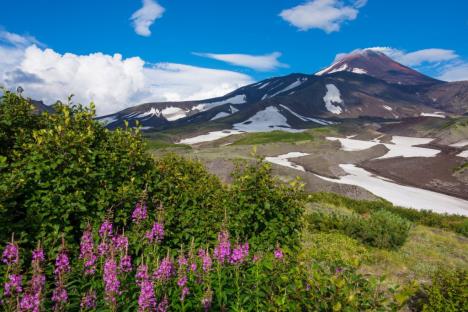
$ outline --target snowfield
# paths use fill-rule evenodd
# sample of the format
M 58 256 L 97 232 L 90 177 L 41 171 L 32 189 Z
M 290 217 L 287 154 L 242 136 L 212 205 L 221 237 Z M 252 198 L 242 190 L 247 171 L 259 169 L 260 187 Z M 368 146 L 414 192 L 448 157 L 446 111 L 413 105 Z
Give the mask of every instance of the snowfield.
M 386 199 L 395 205 L 420 210 L 431 210 L 435 212 L 442 213 L 456 214 L 468 216 L 468 201 L 443 194 L 413 187 L 400 185 L 382 177 L 374 175 L 367 171 L 352 164 L 341 164 L 340 167 L 348 174 L 338 179 L 333 179 L 316 175 L 318 177 L 326 181 L 343 184 L 347 184 L 359 186 L 382 198 Z
M 174 121 L 187 116 L 187 112 L 184 109 L 176 107 L 167 107 L 162 110 L 161 113 L 166 120 L 170 121 Z
M 448 146 L 455 147 L 463 147 L 468 145 L 468 140 L 462 140 L 460 141 L 450 145 Z
M 293 163 L 289 161 L 290 160 L 288 159 L 301 157 L 309 155 L 310 154 L 299 152 L 291 152 L 289 153 L 273 157 L 265 157 L 265 161 L 282 166 L 288 167 L 294 169 L 305 172 L 305 168 L 301 166 Z
M 326 84 L 327 92 L 323 99 L 325 103 L 327 110 L 334 114 L 340 114 L 342 113 L 342 109 L 340 106 L 332 104 L 335 103 L 342 104 L 343 100 L 341 99 L 341 95 L 339 90 L 335 85 L 331 84 Z
M 210 133 L 201 135 L 190 138 L 184 139 L 176 143 L 181 144 L 186 144 L 191 145 L 200 143 L 205 142 L 214 141 L 231 135 L 243 133 L 242 131 L 232 130 L 223 130 L 219 131 L 215 131 L 211 132 Z
M 292 129 L 288 123 L 286 117 L 282 115 L 276 107 L 272 106 L 269 106 L 264 109 L 258 112 L 247 120 L 243 122 L 234 124 L 232 129 L 247 132 L 260 132 L 277 130 L 281 130 L 291 132 L 300 132 L 304 130 L 300 130 Z
M 218 113 L 213 117 L 210 119 L 211 121 L 223 118 L 232 115 L 229 113 L 224 112 L 220 112 Z
M 421 113 L 420 116 L 429 117 L 442 118 L 446 118 L 446 116 L 441 112 L 436 112 L 432 113 Z
M 434 140 L 431 138 L 420 138 L 397 136 L 392 136 L 391 144 L 389 143 L 380 143 L 379 138 L 369 141 L 352 139 L 350 138 L 345 138 L 327 137 L 326 139 L 330 141 L 339 141 L 341 144 L 341 149 L 345 151 L 361 151 L 377 145 L 382 144 L 390 150 L 386 154 L 375 159 L 381 159 L 399 157 L 433 157 L 440 153 L 440 150 L 430 148 L 418 147 L 415 145 L 427 144 Z

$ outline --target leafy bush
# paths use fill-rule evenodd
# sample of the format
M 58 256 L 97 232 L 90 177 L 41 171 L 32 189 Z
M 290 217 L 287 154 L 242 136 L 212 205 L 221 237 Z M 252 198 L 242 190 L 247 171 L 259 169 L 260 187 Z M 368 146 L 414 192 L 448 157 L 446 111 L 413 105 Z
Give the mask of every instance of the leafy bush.
M 414 310 L 428 312 L 449 312 L 468 311 L 468 271 L 464 270 L 450 270 L 440 269 L 434 275 L 430 283 L 425 285 L 422 285 L 419 291 L 410 303 L 410 307 Z
M 329 214 L 321 212 L 315 212 L 307 216 L 309 230 L 325 232 L 330 231 L 335 231 L 343 233 L 362 242 L 367 245 L 380 248 L 393 249 L 403 245 L 407 238 L 411 227 L 410 222 L 396 215 L 384 210 L 380 210 L 371 213 L 367 218 L 357 215 L 346 215 L 334 213 Z
M 294 247 L 298 246 L 300 232 L 302 228 L 302 218 L 304 203 L 304 195 L 302 191 L 302 186 L 298 181 L 294 181 L 287 185 L 277 180 L 272 174 L 270 165 L 258 159 L 255 163 L 239 166 L 233 174 L 234 179 L 228 193 L 228 213 L 229 227 L 234 236 L 242 240 L 247 239 L 257 246 L 274 246 L 278 241 L 282 246 Z
M 94 120 L 94 110 L 72 105 L 56 104 L 54 114 L 34 115 L 27 100 L 6 91 L 0 103 L 2 125 L 0 137 L 8 139 L 7 149 L 3 151 L 1 156 L 7 157 L 7 165 L 0 171 L 0 189 L 4 191 L 0 199 L 0 225 L 2 229 L 0 239 L 5 240 L 8 232 L 14 232 L 26 241 L 32 241 L 37 237 L 49 243 L 58 239 L 62 232 L 69 242 L 78 240 L 80 231 L 89 219 L 103 219 L 109 208 L 114 207 L 115 219 L 123 222 L 131 208 L 129 204 L 137 199 L 145 185 L 145 175 L 153 165 L 153 160 L 147 155 L 139 131 L 123 130 L 110 131 Z
M 365 214 L 382 209 L 393 213 L 410 221 L 418 224 L 450 230 L 468 237 L 468 218 L 460 215 L 453 215 L 441 214 L 425 210 L 420 211 L 415 209 L 393 206 L 390 202 L 383 200 L 368 201 L 366 200 L 355 200 L 347 197 L 332 193 L 324 193 L 320 192 L 309 195 L 309 200 L 312 202 L 326 203 L 341 207 L 345 207 L 354 211 L 360 214 Z

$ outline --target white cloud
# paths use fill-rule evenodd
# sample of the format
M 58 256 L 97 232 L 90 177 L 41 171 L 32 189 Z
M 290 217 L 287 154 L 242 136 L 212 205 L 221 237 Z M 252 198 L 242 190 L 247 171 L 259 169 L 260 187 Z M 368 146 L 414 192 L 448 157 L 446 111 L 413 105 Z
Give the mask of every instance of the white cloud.
M 137 34 L 142 36 L 146 36 L 146 37 L 151 35 L 150 27 L 156 19 L 161 18 L 165 10 L 163 7 L 153 0 L 142 0 L 143 7 L 138 10 L 132 14 L 131 18 L 134 29 Z
M 139 57 L 123 58 L 121 54 L 108 55 L 101 53 L 96 53 L 85 55 L 78 55 L 70 53 L 60 54 L 51 49 L 43 49 L 33 44 L 27 47 L 19 46 L 11 42 L 12 47 L 6 47 L 0 43 L 0 84 L 14 90 L 20 84 L 25 90 L 25 95 L 49 104 L 59 100 L 65 101 L 71 93 L 75 94 L 75 102 L 86 104 L 94 100 L 99 115 L 108 114 L 143 102 L 154 101 L 171 101 L 200 99 L 221 96 L 253 81 L 252 77 L 237 72 L 205 68 L 181 64 L 169 63 L 148 64 Z
M 193 53 L 193 54 L 204 57 L 210 58 L 228 63 L 233 65 L 245 67 L 260 71 L 267 71 L 274 70 L 280 67 L 287 67 L 287 65 L 279 62 L 278 59 L 282 54 L 279 52 L 274 52 L 270 54 L 260 55 L 238 54 L 225 54 L 203 53 Z
M 346 21 L 351 21 L 357 18 L 359 10 L 362 7 L 367 3 L 367 0 L 359 0 L 348 2 L 348 4 L 339 0 L 313 0 L 289 9 L 284 10 L 279 14 L 282 18 L 294 26 L 304 31 L 314 28 L 321 29 L 328 33 L 339 31 L 342 23 Z
M 457 62 L 457 63 L 446 66 L 442 69 L 438 77 L 437 78 L 441 80 L 448 81 L 468 81 L 468 62 Z

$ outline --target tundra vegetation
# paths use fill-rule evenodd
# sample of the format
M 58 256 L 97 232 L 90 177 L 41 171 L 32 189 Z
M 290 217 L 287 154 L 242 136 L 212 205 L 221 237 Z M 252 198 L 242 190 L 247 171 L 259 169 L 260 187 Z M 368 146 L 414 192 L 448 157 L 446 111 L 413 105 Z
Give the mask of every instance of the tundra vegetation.
M 372 260 L 383 254 L 396 256 L 413 238 L 416 229 L 429 226 L 461 241 L 461 249 L 466 248 L 467 218 L 440 215 L 397 208 L 384 201 L 369 202 L 353 200 L 331 194 L 305 194 L 299 180 L 283 183 L 272 175 L 271 167 L 259 158 L 252 162 L 240 164 L 233 173 L 232 183 L 227 185 L 206 171 L 201 163 L 172 154 L 155 159 L 150 154 L 138 128 L 110 131 L 94 119 L 94 109 L 68 103 L 55 103 L 53 113 L 36 113 L 30 101 L 4 89 L 0 105 L 0 238 L 2 244 L 0 274 L 0 309 L 4 311 L 318 311 L 392 311 L 403 309 L 422 311 L 467 311 L 468 305 L 466 263 L 449 265 L 443 270 L 415 271 L 427 280 L 409 282 L 402 280 L 397 284 L 372 271 Z M 297 140 L 301 137 L 280 135 L 284 141 Z M 271 138 L 260 135 L 254 139 L 262 142 Z

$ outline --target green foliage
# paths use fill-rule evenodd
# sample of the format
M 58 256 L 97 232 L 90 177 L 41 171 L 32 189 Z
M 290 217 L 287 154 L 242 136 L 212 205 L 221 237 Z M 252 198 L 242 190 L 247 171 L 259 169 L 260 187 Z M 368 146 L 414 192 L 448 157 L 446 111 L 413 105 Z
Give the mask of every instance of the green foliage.
M 422 286 L 421 290 L 413 300 L 412 305 L 413 309 L 417 310 L 421 310 L 425 312 L 449 312 L 468 311 L 468 271 L 464 270 L 438 270 L 433 277 L 431 283 Z
M 458 215 L 439 214 L 431 211 L 406 208 L 394 206 L 390 203 L 384 200 L 377 200 L 373 201 L 363 200 L 356 200 L 343 196 L 337 194 L 320 192 L 309 195 L 309 201 L 314 202 L 331 204 L 338 207 L 344 207 L 354 211 L 360 214 L 365 214 L 382 209 L 393 213 L 412 222 L 423 225 L 450 230 L 468 237 L 468 218 Z
M 343 233 L 362 242 L 367 245 L 380 248 L 393 249 L 402 246 L 407 239 L 411 227 L 411 223 L 395 214 L 382 210 L 371 212 L 367 218 L 355 214 L 347 215 L 332 213 L 314 212 L 307 216 L 308 226 L 309 230 L 314 231 L 335 231 Z
M 302 226 L 302 216 L 304 208 L 304 196 L 301 183 L 294 181 L 287 185 L 273 177 L 270 165 L 258 159 L 255 163 L 239 166 L 233 174 L 234 179 L 228 193 L 228 216 L 230 232 L 241 240 L 248 240 L 257 246 L 267 247 L 274 246 L 277 242 L 284 246 L 293 247 L 298 246 L 300 233 Z
M 147 139 L 146 141 L 146 145 L 148 150 L 166 149 L 173 148 L 177 148 L 189 150 L 191 149 L 191 145 L 180 144 L 176 144 L 169 142 L 161 140 L 153 139 Z
M 308 141 L 313 140 L 314 136 L 306 132 L 302 132 L 294 133 L 282 131 L 274 131 L 270 132 L 250 133 L 240 139 L 234 142 L 233 145 L 248 145 L 263 144 L 279 142 L 287 142 Z
M 149 195 L 153 203 L 159 203 L 163 205 L 168 238 L 168 242 L 174 245 L 189 244 L 193 237 L 197 246 L 205 242 L 210 242 L 216 239 L 216 235 L 219 231 L 225 214 L 225 208 L 224 203 L 227 190 L 215 176 L 208 173 L 201 163 L 197 161 L 188 160 L 174 154 L 169 154 L 157 160 L 147 187 Z
M 2 131 L 3 137 L 11 135 L 14 139 L 2 156 L 9 157 L 7 167 L 1 172 L 0 189 L 6 191 L 0 199 L 0 204 L 3 209 L 0 213 L 0 225 L 3 229 L 0 234 L 0 239 L 5 240 L 8 232 L 14 232 L 26 241 L 41 239 L 47 243 L 58 239 L 62 231 L 69 242 L 77 241 L 77 235 L 89 219 L 97 219 L 102 220 L 109 210 L 113 210 L 115 220 L 124 223 L 133 202 L 137 199 L 145 185 L 145 175 L 153 164 L 153 160 L 146 154 L 143 142 L 138 131 L 124 130 L 109 131 L 93 119 L 95 115 L 93 109 L 56 103 L 54 114 L 35 115 L 30 111 L 26 111 L 28 101 L 14 94 L 6 93 L 0 105 L 3 114 L 0 119 L 3 125 L 11 125 L 11 129 Z M 17 108 L 25 112 L 19 117 L 4 111 L 13 111 Z

